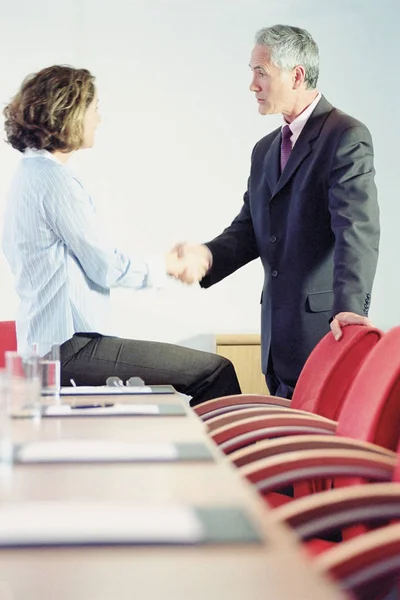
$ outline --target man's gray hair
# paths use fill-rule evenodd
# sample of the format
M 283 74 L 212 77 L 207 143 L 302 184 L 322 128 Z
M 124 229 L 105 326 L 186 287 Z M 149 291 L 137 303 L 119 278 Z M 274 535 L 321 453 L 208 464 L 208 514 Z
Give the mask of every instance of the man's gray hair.
M 299 64 L 305 67 L 305 81 L 307 89 L 315 89 L 317 84 L 319 73 L 319 52 L 317 44 L 306 30 L 291 26 L 278 24 L 258 31 L 255 38 L 255 43 L 261 45 L 267 46 L 271 54 L 270 58 L 273 63 L 282 70 L 290 70 Z

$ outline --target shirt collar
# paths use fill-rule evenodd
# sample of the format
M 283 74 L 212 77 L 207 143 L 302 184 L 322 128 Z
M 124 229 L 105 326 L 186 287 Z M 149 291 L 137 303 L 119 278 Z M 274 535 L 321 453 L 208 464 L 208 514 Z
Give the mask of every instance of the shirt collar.
M 26 148 L 23 154 L 25 159 L 26 158 L 30 158 L 43 157 L 51 160 L 57 163 L 58 164 L 62 165 L 61 161 L 58 160 L 53 154 L 48 151 L 44 149 L 39 150 L 31 148 Z
M 317 96 L 314 100 L 299 116 L 290 123 L 290 128 L 292 132 L 291 141 L 293 147 L 306 123 L 308 119 L 311 115 L 320 100 L 322 96 L 319 92 Z M 282 129 L 285 125 L 289 124 L 285 121 L 283 122 Z

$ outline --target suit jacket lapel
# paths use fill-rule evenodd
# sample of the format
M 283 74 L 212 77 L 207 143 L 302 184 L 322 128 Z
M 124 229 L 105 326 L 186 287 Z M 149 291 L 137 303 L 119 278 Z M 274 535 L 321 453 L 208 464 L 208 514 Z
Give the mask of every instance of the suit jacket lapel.
M 281 139 L 280 128 L 276 132 L 277 134 L 270 147 L 265 157 L 264 162 L 264 171 L 266 179 L 271 191 L 271 193 L 274 192 L 280 176 L 280 153 Z
M 272 188 L 273 192 L 271 199 L 286 185 L 294 173 L 311 151 L 313 142 L 320 134 L 323 125 L 328 115 L 334 107 L 322 96 L 316 107 L 306 123 L 293 149 L 283 172 L 281 176 L 276 183 L 276 187 Z M 280 136 L 278 138 L 280 144 Z

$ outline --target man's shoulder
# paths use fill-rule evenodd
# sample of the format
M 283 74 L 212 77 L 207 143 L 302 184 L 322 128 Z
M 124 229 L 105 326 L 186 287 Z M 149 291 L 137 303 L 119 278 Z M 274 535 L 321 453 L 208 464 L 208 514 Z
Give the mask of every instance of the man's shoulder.
M 321 131 L 324 132 L 327 144 L 332 144 L 336 146 L 338 144 L 350 144 L 361 141 L 372 145 L 372 138 L 371 133 L 367 126 L 360 120 L 337 108 L 333 107 L 327 118 Z
M 280 135 L 281 127 L 278 127 L 258 140 L 254 147 L 254 151 L 258 148 L 266 148 L 270 146 L 276 138 L 276 137 Z
M 349 114 L 336 107 L 332 106 L 332 108 L 328 115 L 327 119 L 327 123 L 333 126 L 342 128 L 343 130 L 351 128 L 356 128 L 367 129 L 367 126 L 363 122 Z
M 282 127 L 280 126 L 275 129 L 261 138 L 259 141 L 260 142 L 272 142 L 279 134 L 280 136 L 281 129 Z

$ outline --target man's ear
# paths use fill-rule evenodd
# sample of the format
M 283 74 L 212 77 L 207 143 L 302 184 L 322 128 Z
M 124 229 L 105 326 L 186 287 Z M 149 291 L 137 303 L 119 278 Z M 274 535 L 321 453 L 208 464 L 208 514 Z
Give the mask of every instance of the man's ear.
M 297 89 L 301 86 L 304 81 L 305 77 L 305 68 L 301 65 L 297 65 L 293 70 L 293 76 L 292 74 L 293 82 L 293 89 Z

